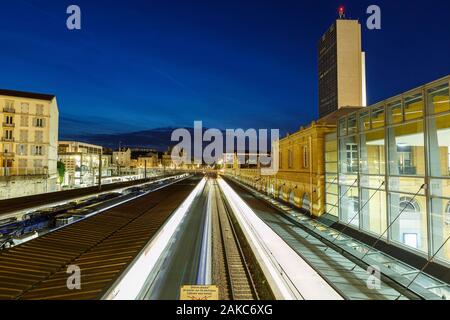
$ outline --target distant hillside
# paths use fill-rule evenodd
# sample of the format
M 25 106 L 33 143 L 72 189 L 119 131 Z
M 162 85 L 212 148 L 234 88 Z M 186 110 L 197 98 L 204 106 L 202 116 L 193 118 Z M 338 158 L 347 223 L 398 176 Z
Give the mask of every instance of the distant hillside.
M 119 145 L 130 147 L 142 147 L 153 148 L 164 152 L 169 146 L 175 144 L 171 142 L 171 136 L 174 129 L 172 128 L 158 128 L 149 130 L 128 133 L 108 134 L 70 134 L 62 135 L 60 139 L 63 140 L 75 140 L 100 145 L 108 148 L 117 149 Z M 193 129 L 188 129 L 192 135 Z
M 118 148 L 119 144 L 123 147 L 130 147 L 137 148 L 142 147 L 155 149 L 159 151 L 166 151 L 168 147 L 176 144 L 179 142 L 172 142 L 171 139 L 172 132 L 176 129 L 172 128 L 158 128 L 149 130 L 127 133 L 103 134 L 62 134 L 60 140 L 78 141 L 100 145 L 107 148 L 114 149 Z M 194 135 L 194 128 L 185 128 L 191 133 L 192 139 Z M 206 147 L 209 143 L 204 142 L 202 146 Z M 224 150 L 225 152 L 226 145 L 224 140 Z M 207 128 L 203 128 L 203 132 L 209 129 Z M 223 130 L 223 134 L 225 138 L 225 133 Z

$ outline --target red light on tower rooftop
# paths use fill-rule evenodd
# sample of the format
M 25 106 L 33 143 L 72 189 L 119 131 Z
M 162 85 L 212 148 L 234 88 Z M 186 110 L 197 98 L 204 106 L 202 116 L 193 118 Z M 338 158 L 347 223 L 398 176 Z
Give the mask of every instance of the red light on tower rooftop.
M 345 16 L 345 8 L 344 6 L 340 6 L 339 9 L 339 16 L 340 18 L 344 18 Z

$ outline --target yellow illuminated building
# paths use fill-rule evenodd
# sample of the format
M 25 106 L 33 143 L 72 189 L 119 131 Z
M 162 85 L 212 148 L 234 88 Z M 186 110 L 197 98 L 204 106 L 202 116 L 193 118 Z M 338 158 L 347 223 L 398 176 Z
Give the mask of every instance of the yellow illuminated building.
M 297 207 L 302 208 L 307 212 L 317 217 L 321 216 L 325 211 L 325 162 L 324 158 L 325 140 L 326 135 L 336 131 L 336 117 L 353 111 L 359 108 L 343 108 L 316 122 L 311 123 L 307 128 L 301 128 L 298 132 L 289 135 L 279 141 L 279 169 L 277 175 L 267 176 L 261 174 L 262 170 L 256 163 L 252 166 L 238 164 L 240 163 L 235 158 L 233 167 L 225 166 L 225 173 L 234 175 L 238 179 L 274 197 L 279 198 Z
M 56 97 L 51 95 L 5 90 L 0 90 L 0 123 L 1 127 L 0 138 L 0 181 L 1 187 L 0 198 L 18 197 L 38 193 L 56 191 L 58 187 L 57 164 L 58 120 L 59 115 Z

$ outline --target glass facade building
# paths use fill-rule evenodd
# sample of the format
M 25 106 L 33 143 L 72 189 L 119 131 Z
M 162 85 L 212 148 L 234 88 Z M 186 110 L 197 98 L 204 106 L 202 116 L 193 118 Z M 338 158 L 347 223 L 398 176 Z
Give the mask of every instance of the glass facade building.
M 327 213 L 338 218 L 341 223 L 360 230 L 390 243 L 412 251 L 446 265 L 450 265 L 450 129 L 449 76 L 434 82 L 348 115 L 339 119 L 337 125 L 337 134 L 328 134 L 325 143 L 326 186 Z

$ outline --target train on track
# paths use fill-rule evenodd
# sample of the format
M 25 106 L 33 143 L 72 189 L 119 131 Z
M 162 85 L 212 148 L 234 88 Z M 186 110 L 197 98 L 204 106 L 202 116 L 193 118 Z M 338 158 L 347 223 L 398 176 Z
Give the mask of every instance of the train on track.
M 10 218 L 0 221 L 0 250 L 6 248 L 7 248 L 15 243 L 14 239 L 22 238 L 40 231 L 58 227 L 57 222 L 59 216 L 78 210 L 91 207 L 103 202 L 114 199 L 122 195 L 121 193 L 107 193 L 85 199 L 78 201 L 74 201 L 64 204 L 48 208 L 38 210 L 24 214 L 20 220 L 16 218 Z
M 171 177 L 148 184 L 125 189 L 120 192 L 111 192 L 93 196 L 83 200 L 73 201 L 64 204 L 51 207 L 30 212 L 23 215 L 21 219 L 11 218 L 0 220 L 0 250 L 6 249 L 18 244 L 28 237 L 34 237 L 35 233 L 40 233 L 64 226 L 72 223 L 115 205 L 116 204 L 127 200 L 132 199 L 158 188 L 175 180 L 185 177 L 185 175 Z

